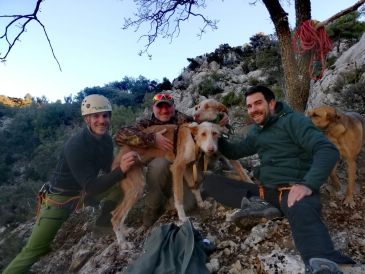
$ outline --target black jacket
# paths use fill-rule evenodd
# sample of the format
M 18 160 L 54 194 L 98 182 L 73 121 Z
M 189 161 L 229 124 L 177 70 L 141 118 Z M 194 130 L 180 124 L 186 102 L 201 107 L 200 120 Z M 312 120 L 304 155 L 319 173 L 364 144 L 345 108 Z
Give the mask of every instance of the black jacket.
M 50 188 L 51 192 L 66 195 L 75 195 L 83 191 L 89 194 L 94 194 L 102 192 L 106 190 L 115 183 L 123 178 L 124 175 L 119 167 L 111 172 L 111 166 L 113 159 L 113 145 L 111 136 L 107 133 L 100 139 L 95 138 L 91 133 L 87 127 L 80 132 L 69 139 L 64 146 L 52 178 L 50 184 Z

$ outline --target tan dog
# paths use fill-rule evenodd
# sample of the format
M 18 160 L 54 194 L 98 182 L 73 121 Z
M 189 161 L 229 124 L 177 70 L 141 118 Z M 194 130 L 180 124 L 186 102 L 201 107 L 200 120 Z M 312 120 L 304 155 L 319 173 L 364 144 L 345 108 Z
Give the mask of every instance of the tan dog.
M 112 168 L 119 166 L 121 156 L 125 153 L 132 150 L 137 152 L 140 156 L 141 165 L 134 166 L 127 172 L 125 177 L 120 183 L 124 196 L 122 201 L 112 213 L 112 221 L 113 229 L 116 234 L 119 245 L 125 248 L 130 248 L 129 244 L 125 240 L 125 236 L 128 232 L 124 224 L 125 219 L 129 211 L 136 202 L 142 197 L 145 184 L 145 179 L 143 173 L 143 165 L 152 159 L 158 157 L 165 157 L 173 163 L 170 168 L 173 175 L 173 192 L 175 204 L 178 214 L 179 220 L 183 222 L 187 220 L 183 205 L 183 178 L 184 178 L 195 197 L 199 207 L 203 207 L 204 204 L 201 197 L 197 180 L 194 179 L 193 172 L 193 166 L 196 160 L 200 150 L 209 155 L 217 151 L 217 144 L 220 133 L 221 127 L 215 124 L 206 122 L 201 124 L 193 123 L 194 124 L 173 125 L 153 126 L 146 129 L 145 133 L 158 132 L 166 128 L 165 136 L 171 140 L 176 140 L 176 154 L 155 148 L 143 148 L 125 145 L 121 147 L 113 163 Z
M 341 157 L 347 161 L 348 184 L 346 195 L 344 202 L 345 205 L 353 208 L 355 205 L 353 198 L 356 176 L 356 170 L 357 166 L 356 161 L 357 157 L 361 150 L 365 142 L 365 118 L 359 114 L 354 112 L 341 112 L 330 106 L 320 106 L 308 111 L 308 115 L 314 124 L 323 131 L 331 142 L 335 144 L 340 153 Z M 331 180 L 336 188 L 340 189 L 340 183 L 336 173 L 336 166 L 330 176 Z
M 206 99 L 201 102 L 195 106 L 195 111 L 193 116 L 195 121 L 199 123 L 203 121 L 208 121 L 213 123 L 217 123 L 226 115 L 228 119 L 228 110 L 225 105 L 213 99 Z M 242 166 L 239 161 L 235 160 L 229 160 L 229 162 L 236 171 L 242 181 L 248 182 L 250 183 L 254 183 L 248 175 L 246 170 Z

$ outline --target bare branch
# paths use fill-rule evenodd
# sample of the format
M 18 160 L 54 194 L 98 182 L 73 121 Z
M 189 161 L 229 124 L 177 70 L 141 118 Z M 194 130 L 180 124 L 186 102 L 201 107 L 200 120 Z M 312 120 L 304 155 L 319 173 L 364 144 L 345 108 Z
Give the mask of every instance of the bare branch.
M 53 57 L 56 61 L 61 72 L 62 70 L 60 64 L 56 56 L 47 32 L 45 27 L 42 23 L 37 17 L 40 7 L 41 3 L 45 0 L 37 0 L 35 8 L 32 14 L 18 15 L 0 15 L 0 18 L 13 18 L 6 26 L 3 33 L 0 37 L 0 41 L 5 40 L 7 44 L 7 48 L 4 54 L 0 53 L 0 61 L 5 62 L 7 57 L 17 41 L 21 41 L 19 39 L 23 33 L 27 31 L 26 27 L 30 22 L 35 21 L 41 26 L 45 35 L 49 45 L 52 52 Z M 12 38 L 10 36 L 11 30 L 18 28 L 20 29 L 16 31 L 16 35 Z
M 361 6 L 365 3 L 365 0 L 360 0 L 353 5 L 348 8 L 337 13 L 326 20 L 321 22 L 317 23 L 315 27 L 317 29 L 321 27 L 323 27 L 327 25 L 340 17 L 349 13 L 355 11 Z
M 37 19 L 36 20 L 42 27 L 47 40 L 51 50 L 53 56 L 57 63 L 59 67 L 60 71 L 62 71 L 61 66 L 56 56 L 55 55 L 54 50 L 53 48 L 47 32 L 44 25 Z
M 147 41 L 142 52 L 147 53 L 149 48 L 156 40 L 159 37 L 170 39 L 170 42 L 180 34 L 180 28 L 183 22 L 187 21 L 192 17 L 199 17 L 203 22 L 203 26 L 200 30 L 199 36 L 201 37 L 207 27 L 209 27 L 213 30 L 217 29 L 218 20 L 211 20 L 207 18 L 202 14 L 197 11 L 200 9 L 205 9 L 206 7 L 205 0 L 177 0 L 173 1 L 169 0 L 135 0 L 138 6 L 138 10 L 136 14 L 134 14 L 135 18 L 125 18 L 123 29 L 133 28 L 136 33 L 142 25 L 147 24 L 149 28 L 146 34 L 140 36 L 138 40 L 146 39 Z

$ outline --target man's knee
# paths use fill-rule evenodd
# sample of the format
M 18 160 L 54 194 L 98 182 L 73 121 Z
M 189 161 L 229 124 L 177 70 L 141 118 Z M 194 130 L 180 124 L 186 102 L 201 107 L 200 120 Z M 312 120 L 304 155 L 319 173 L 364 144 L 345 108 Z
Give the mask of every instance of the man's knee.
M 321 209 L 319 197 L 307 196 L 290 207 L 291 208 L 287 207 L 285 214 L 287 217 L 291 226 L 294 226 L 300 229 L 303 227 L 311 226 L 321 221 Z
M 146 181 L 147 185 L 147 191 L 150 192 L 158 191 L 163 192 L 167 194 L 168 192 L 171 187 L 172 175 L 171 177 L 170 167 L 171 163 L 167 160 L 164 158 L 156 158 L 149 163 L 147 167 Z
M 147 166 L 147 180 L 150 177 L 156 178 L 164 176 L 164 177 L 168 176 L 171 177 L 170 167 L 171 163 L 167 159 L 163 158 L 154 158 Z

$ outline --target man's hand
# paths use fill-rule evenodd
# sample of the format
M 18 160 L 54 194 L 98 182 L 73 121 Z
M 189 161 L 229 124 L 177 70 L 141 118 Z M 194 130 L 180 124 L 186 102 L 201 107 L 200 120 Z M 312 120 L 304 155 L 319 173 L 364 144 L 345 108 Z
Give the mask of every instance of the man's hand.
M 305 197 L 305 196 L 309 196 L 312 194 L 312 190 L 308 187 L 304 185 L 296 184 L 294 185 L 293 185 L 288 195 L 288 202 L 287 200 L 288 206 L 289 208 L 294 205 L 295 202 L 299 201 Z
M 134 152 L 135 151 L 131 151 L 129 152 L 128 152 L 121 157 L 120 166 L 121 169 L 124 174 L 129 171 L 130 168 L 134 165 L 140 161 L 140 157 L 139 157 L 138 153 Z
M 229 117 L 227 113 L 223 112 L 223 116 L 221 120 L 219 121 L 219 125 L 223 127 L 227 125 L 229 122 Z
M 164 151 L 173 151 L 173 142 L 164 136 L 167 130 L 165 129 L 164 129 L 155 134 L 155 147 L 160 149 Z

